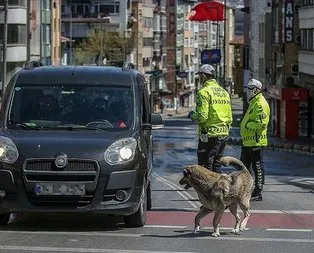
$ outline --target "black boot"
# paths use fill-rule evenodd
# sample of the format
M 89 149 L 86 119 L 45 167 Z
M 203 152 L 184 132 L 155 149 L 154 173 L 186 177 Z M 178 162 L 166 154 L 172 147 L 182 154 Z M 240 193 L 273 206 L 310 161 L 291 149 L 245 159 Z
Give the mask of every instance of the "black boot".
M 262 195 L 260 190 L 254 190 L 251 196 L 251 201 L 262 201 L 263 199 L 262 200 Z

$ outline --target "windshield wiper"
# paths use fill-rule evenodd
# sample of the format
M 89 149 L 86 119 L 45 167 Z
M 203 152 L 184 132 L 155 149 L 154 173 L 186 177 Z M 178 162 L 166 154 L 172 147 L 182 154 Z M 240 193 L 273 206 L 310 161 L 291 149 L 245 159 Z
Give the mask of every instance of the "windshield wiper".
M 104 132 L 108 132 L 105 129 L 94 127 L 77 126 L 76 126 L 60 126 L 56 127 L 52 127 L 54 128 L 47 127 L 50 129 L 64 129 L 69 131 L 82 130 L 95 131 Z
M 16 126 L 27 129 L 35 130 L 39 130 L 42 128 L 37 127 L 35 124 L 31 123 L 27 123 L 23 122 L 24 123 L 16 123 L 15 126 Z

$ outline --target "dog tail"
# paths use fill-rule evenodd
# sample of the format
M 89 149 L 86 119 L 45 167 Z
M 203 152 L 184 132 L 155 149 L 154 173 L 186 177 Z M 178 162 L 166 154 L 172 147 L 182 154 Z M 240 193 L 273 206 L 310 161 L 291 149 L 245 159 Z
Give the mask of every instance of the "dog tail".
M 229 166 L 229 165 L 237 169 L 238 170 L 242 170 L 250 174 L 250 173 L 244 164 L 238 159 L 234 157 L 229 156 L 225 156 L 220 159 L 220 161 L 221 165 L 225 166 Z

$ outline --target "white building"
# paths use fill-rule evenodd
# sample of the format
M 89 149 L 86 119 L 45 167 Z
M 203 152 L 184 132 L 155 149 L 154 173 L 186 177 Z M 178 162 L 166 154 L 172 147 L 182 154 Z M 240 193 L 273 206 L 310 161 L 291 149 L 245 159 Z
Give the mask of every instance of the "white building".
M 27 58 L 27 29 L 26 0 L 22 0 L 18 1 L 9 1 L 8 12 L 8 26 L 7 49 L 6 55 L 7 67 L 7 83 L 10 78 L 18 69 L 22 67 L 25 62 Z M 0 4 L 0 44 L 4 43 L 3 42 L 4 30 L 3 31 L 4 25 L 4 6 L 1 6 L 5 1 L 1 1 Z M 1 49 L 0 54 L 0 62 L 3 58 L 3 52 Z M 1 73 L 2 71 L 2 61 L 1 63 Z M 2 86 L 2 80 L 1 82 L 1 88 Z
M 304 4 L 299 8 L 299 24 L 301 35 L 301 49 L 299 52 L 298 60 L 299 62 L 299 80 L 300 86 L 308 89 L 310 94 L 311 99 L 309 105 L 311 113 L 310 118 L 312 124 L 310 131 L 311 136 L 314 137 L 314 1 L 300 1 Z
M 266 0 L 252 0 L 250 7 L 250 33 L 249 37 L 250 49 L 249 48 L 250 56 L 250 71 L 251 76 L 260 80 L 264 83 L 265 81 L 265 70 L 266 66 L 265 55 L 265 35 L 266 13 L 271 13 L 271 4 L 268 9 L 266 5 L 272 1 Z

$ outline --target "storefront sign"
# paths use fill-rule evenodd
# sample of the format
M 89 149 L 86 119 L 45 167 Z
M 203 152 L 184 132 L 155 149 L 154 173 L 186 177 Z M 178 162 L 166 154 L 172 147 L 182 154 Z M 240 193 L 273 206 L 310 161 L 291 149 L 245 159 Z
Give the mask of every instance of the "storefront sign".
M 307 101 L 308 99 L 308 90 L 304 88 L 283 88 L 282 91 L 282 100 L 296 100 Z
M 294 0 L 285 0 L 285 12 L 284 19 L 285 17 L 284 24 L 284 34 L 285 42 L 288 43 L 292 43 L 294 40 L 294 15 L 293 11 L 294 7 Z

